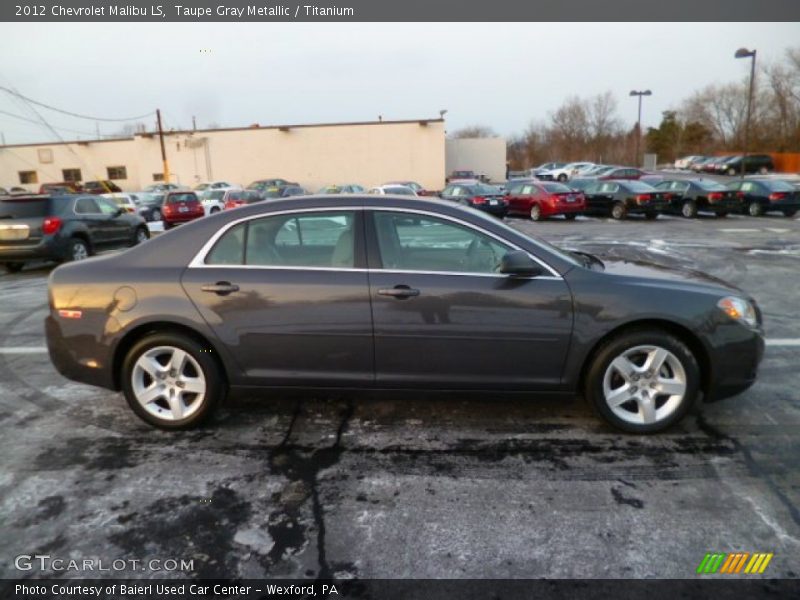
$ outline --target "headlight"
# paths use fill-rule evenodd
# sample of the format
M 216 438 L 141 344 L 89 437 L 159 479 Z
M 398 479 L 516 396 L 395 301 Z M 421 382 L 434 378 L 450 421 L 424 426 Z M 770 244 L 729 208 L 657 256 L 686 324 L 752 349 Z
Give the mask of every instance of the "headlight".
M 730 317 L 735 320 L 739 321 L 751 327 L 757 327 L 758 324 L 755 309 L 751 303 L 741 298 L 730 296 L 722 298 L 718 301 L 717 306 Z

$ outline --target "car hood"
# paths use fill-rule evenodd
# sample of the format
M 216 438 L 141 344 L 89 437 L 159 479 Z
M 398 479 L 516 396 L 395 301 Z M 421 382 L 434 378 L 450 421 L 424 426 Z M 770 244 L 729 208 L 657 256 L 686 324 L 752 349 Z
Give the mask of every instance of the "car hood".
M 743 291 L 733 284 L 721 279 L 696 270 L 671 267 L 643 261 L 635 261 L 615 259 L 609 259 L 604 257 L 605 273 L 610 275 L 634 279 L 643 284 L 654 283 L 663 285 L 664 282 L 673 282 L 677 285 L 685 287 L 702 287 L 708 290 L 726 292 L 735 292 L 741 295 Z

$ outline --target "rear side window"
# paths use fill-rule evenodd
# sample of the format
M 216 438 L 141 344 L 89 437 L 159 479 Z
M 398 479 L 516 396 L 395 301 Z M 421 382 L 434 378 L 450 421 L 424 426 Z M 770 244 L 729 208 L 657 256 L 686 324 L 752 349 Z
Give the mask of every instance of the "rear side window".
M 50 205 L 50 198 L 38 198 L 36 199 L 12 199 L 0 200 L 0 220 L 5 219 L 24 219 L 48 216 Z
M 248 224 L 246 222 L 235 226 L 224 235 L 218 241 L 207 256 L 205 262 L 211 265 L 241 265 L 244 261 L 244 249 L 245 237 Z
M 101 212 L 97 204 L 93 198 L 86 197 L 82 197 L 77 200 L 75 206 L 75 212 L 78 214 L 95 214 Z

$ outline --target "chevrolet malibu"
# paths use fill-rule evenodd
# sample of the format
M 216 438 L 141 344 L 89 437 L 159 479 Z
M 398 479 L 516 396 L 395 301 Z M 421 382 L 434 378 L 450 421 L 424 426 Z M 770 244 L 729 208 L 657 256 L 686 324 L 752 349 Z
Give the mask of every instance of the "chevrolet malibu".
M 753 384 L 764 347 L 761 313 L 751 296 L 717 279 L 639 263 L 601 260 L 589 254 L 564 251 L 526 235 L 474 209 L 414 197 L 339 195 L 296 198 L 249 205 L 192 222 L 123 253 L 60 266 L 50 275 L 46 334 L 50 356 L 57 369 L 70 379 L 123 392 L 133 412 L 151 425 L 166 429 L 187 428 L 207 419 L 230 389 L 254 388 L 352 391 L 378 390 L 517 391 L 571 397 L 581 392 L 601 416 L 619 429 L 639 433 L 657 432 L 680 420 L 698 400 L 713 401 L 739 393 Z

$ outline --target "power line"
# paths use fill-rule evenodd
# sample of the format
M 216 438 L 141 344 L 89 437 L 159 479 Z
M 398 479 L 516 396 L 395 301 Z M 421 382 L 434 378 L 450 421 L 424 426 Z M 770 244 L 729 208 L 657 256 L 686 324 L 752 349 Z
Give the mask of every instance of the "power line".
M 0 113 L 8 116 L 14 118 L 31 123 L 39 125 L 42 123 L 33 119 L 31 119 L 9 112 L 0 109 Z M 61 127 L 52 126 L 56 129 L 63 131 L 84 135 L 88 135 L 92 136 L 96 133 L 89 132 L 70 129 Z
M 4 91 L 12 95 L 20 98 L 32 104 L 57 112 L 74 117 L 95 121 L 120 122 L 139 120 L 154 115 L 154 110 L 143 115 L 124 118 L 109 118 L 88 116 L 75 113 L 54 107 L 27 97 L 16 91 L 8 87 L 0 86 L 0 90 Z

